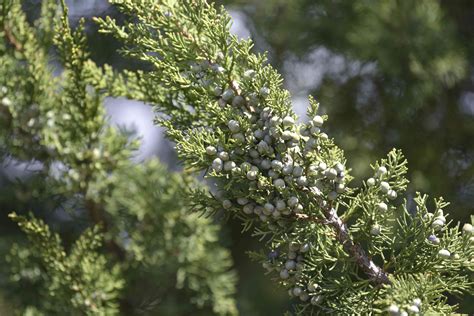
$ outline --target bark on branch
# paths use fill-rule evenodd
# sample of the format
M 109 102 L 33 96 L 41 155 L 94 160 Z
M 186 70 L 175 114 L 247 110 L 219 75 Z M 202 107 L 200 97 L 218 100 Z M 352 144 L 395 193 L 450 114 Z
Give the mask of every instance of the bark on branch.
M 347 226 L 339 217 L 335 209 L 331 207 L 329 210 L 325 208 L 325 214 L 329 224 L 336 230 L 336 237 L 343 246 L 344 250 L 355 260 L 358 265 L 369 277 L 373 282 L 379 285 L 391 283 L 386 272 L 372 261 L 368 256 L 363 248 L 352 240 L 349 234 Z
M 347 226 L 337 214 L 336 210 L 328 203 L 317 196 L 320 206 L 324 211 L 326 219 L 323 223 L 332 226 L 335 231 L 337 240 L 342 244 L 344 249 L 354 260 L 374 284 L 378 285 L 389 284 L 391 283 L 387 273 L 373 262 L 362 247 L 362 246 L 356 243 L 352 240 Z M 298 214 L 300 219 L 304 219 L 314 221 L 321 223 L 321 219 L 313 219 L 309 216 L 305 214 Z
M 6 26 L 3 30 L 5 38 L 6 38 L 7 42 L 11 44 L 15 49 L 16 50 L 20 52 L 23 50 L 23 47 L 21 43 L 19 43 L 11 32 Z

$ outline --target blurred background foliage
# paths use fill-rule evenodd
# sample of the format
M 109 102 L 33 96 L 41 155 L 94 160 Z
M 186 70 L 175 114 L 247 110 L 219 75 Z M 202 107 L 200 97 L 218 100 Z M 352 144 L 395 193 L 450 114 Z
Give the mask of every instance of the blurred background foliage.
M 293 94 L 297 113 L 304 113 L 308 94 L 314 95 L 330 118 L 328 122 L 329 132 L 345 151 L 356 178 L 361 179 L 369 174 L 367 163 L 384 155 L 393 147 L 402 149 L 409 162 L 410 190 L 426 192 L 433 196 L 442 196 L 452 203 L 449 210 L 453 220 L 466 222 L 473 212 L 474 194 L 474 35 L 474 2 L 470 0 L 379 0 L 224 0 L 215 2 L 225 5 L 235 19 L 233 30 L 240 36 L 250 36 L 255 40 L 257 51 L 268 51 L 270 62 L 284 74 L 287 87 Z M 255 241 L 248 236 L 241 236 L 239 225 L 228 225 L 229 242 L 240 279 L 237 299 L 241 315 L 266 315 L 281 314 L 287 307 L 287 296 L 273 287 L 263 274 L 263 269 L 248 259 L 245 252 L 253 249 Z M 40 179 L 25 176 L 24 165 L 14 168 L 5 164 L 0 176 L 1 191 L 0 208 L 10 210 L 31 202 L 23 198 L 20 191 L 13 191 L 11 183 L 19 176 L 24 190 Z M 99 64 L 108 63 L 120 68 L 134 68 L 133 64 L 122 59 L 117 52 L 119 45 L 111 38 L 96 34 L 95 26 L 89 20 L 87 24 L 88 39 L 94 59 Z M 120 18 L 115 10 L 107 5 L 105 0 L 70 0 L 72 18 L 111 15 Z M 163 141 L 157 129 L 149 138 L 143 133 L 145 144 L 154 150 L 148 151 L 147 157 L 157 155 L 172 169 L 178 168 L 171 144 Z M 120 100 L 112 100 L 107 110 L 115 122 L 120 121 L 121 107 L 139 107 Z M 32 19 L 38 15 L 40 0 L 25 1 L 25 8 Z M 474 313 L 473 298 L 462 301 L 463 311 Z M 2 234 L 11 233 L 13 224 L 4 219 L 1 230 Z M 46 209 L 51 206 L 36 203 L 33 207 Z M 151 120 L 150 113 L 142 112 L 147 120 Z

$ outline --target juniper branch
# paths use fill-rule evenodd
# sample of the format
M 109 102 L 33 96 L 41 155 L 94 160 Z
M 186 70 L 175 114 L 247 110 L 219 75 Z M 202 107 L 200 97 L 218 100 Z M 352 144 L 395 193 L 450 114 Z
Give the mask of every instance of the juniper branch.
M 327 224 L 332 226 L 336 233 L 336 237 L 343 246 L 345 250 L 354 260 L 375 284 L 380 286 L 384 284 L 390 284 L 391 282 L 387 273 L 370 259 L 361 245 L 354 242 L 350 236 L 349 230 L 346 224 L 339 217 L 336 210 L 323 201 L 321 201 L 320 206 L 325 212 L 326 220 L 322 222 L 321 219 L 313 218 L 305 214 L 296 214 L 297 217 L 306 220 L 318 223 L 319 224 Z
M 339 218 L 336 211 L 333 208 L 329 209 L 322 207 L 325 211 L 327 221 L 334 229 L 338 239 L 344 247 L 348 254 L 352 256 L 355 262 L 367 273 L 371 280 L 378 285 L 386 283 L 389 283 L 386 273 L 369 259 L 362 247 L 352 241 L 349 235 L 347 227 Z M 194 37 L 189 34 L 177 20 L 174 25 L 177 34 L 188 40 L 205 59 L 203 60 L 212 68 L 220 67 L 216 61 L 209 57 L 209 53 L 201 48 Z M 229 71 L 229 76 L 227 82 L 228 85 L 236 97 L 240 96 L 242 93 L 241 89 L 235 84 L 236 81 L 230 77 L 231 71 Z M 251 114 L 256 112 L 254 106 L 250 105 L 246 98 L 242 98 L 242 106 L 245 106 Z M 321 205 L 330 205 L 332 201 L 321 201 Z M 208 4 L 200 3 L 200 5 L 206 6 Z M 292 216 L 296 216 L 299 214 L 289 215 Z
M 450 284 L 450 289 L 463 291 L 471 285 L 467 280 L 469 256 L 473 251 L 469 238 L 460 234 L 447 234 L 445 217 L 437 211 L 436 216 L 424 209 L 419 211 L 422 216 L 399 221 L 407 215 L 404 203 L 399 203 L 398 196 L 407 189 L 406 162 L 401 152 L 394 150 L 373 166 L 374 175 L 358 188 L 350 188 L 351 176 L 343 153 L 322 129 L 326 117 L 318 114 L 318 104 L 311 98 L 308 110 L 309 122 L 298 124 L 291 106 L 290 94 L 283 89 L 280 75 L 267 64 L 264 56 L 251 53 L 252 42 L 239 40 L 229 32 L 230 18 L 223 9 L 218 10 L 203 0 L 178 2 L 169 0 L 147 1 L 116 0 L 112 2 L 133 19 L 122 26 L 111 19 L 97 19 L 102 32 L 113 34 L 125 43 L 124 54 L 147 62 L 152 69 L 149 76 L 160 93 L 164 87 L 168 89 L 170 98 L 154 105 L 163 117 L 158 122 L 167 128 L 168 137 L 175 141 L 179 157 L 190 168 L 201 171 L 216 184 L 217 193 L 192 192 L 191 201 L 197 210 L 213 213 L 221 211 L 242 221 L 245 231 L 253 227 L 254 235 L 265 241 L 266 251 L 255 255 L 263 265 L 300 303 L 299 312 L 371 313 L 375 310 L 387 310 L 397 315 L 406 309 L 414 312 L 419 309 L 444 311 L 449 309 L 422 291 L 414 293 L 407 287 L 403 293 L 391 291 L 393 284 L 407 286 L 413 284 L 400 282 L 410 272 L 409 260 L 417 260 L 432 267 L 443 267 L 437 272 L 440 279 L 451 269 L 460 282 Z M 436 283 L 414 276 L 422 289 L 436 289 Z M 441 249 L 430 241 L 431 234 L 442 235 L 446 240 Z M 452 254 L 444 248 L 463 249 L 455 261 L 450 261 Z M 401 250 L 398 245 L 407 245 L 414 237 L 418 241 Z M 398 238 L 396 231 L 407 231 L 405 236 Z M 382 269 L 384 265 L 391 267 L 390 274 Z M 422 273 L 430 276 L 433 272 L 427 268 Z M 157 101 L 145 98 L 146 103 Z M 463 268 L 455 262 L 463 261 Z

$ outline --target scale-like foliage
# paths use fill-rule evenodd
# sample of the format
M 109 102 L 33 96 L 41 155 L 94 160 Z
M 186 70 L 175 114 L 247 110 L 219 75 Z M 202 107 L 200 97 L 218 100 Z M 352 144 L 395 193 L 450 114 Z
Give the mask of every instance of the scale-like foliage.
M 446 305 L 446 295 L 472 291 L 470 277 L 473 267 L 473 227 L 466 223 L 463 235 L 458 226 L 449 228 L 443 209 L 448 205 L 439 199 L 429 208 L 424 197 L 415 198 L 416 207 L 400 198 L 406 188 L 406 162 L 401 152 L 394 150 L 373 166 L 374 175 L 359 187 L 350 187 L 351 178 L 343 152 L 323 130 L 326 117 L 317 115 L 317 103 L 311 98 L 307 123 L 299 124 L 291 106 L 290 94 L 283 89 L 281 76 L 266 62 L 265 56 L 253 54 L 251 40 L 239 40 L 229 32 L 231 19 L 224 9 L 217 9 L 203 0 L 186 1 L 112 0 L 114 4 L 131 19 L 122 25 L 109 18 L 97 20 L 103 32 L 112 34 L 123 42 L 125 55 L 148 63 L 152 70 L 146 74 L 150 89 L 142 100 L 155 104 L 162 117 L 157 121 L 167 128 L 168 136 L 174 141 L 180 158 L 191 169 L 202 172 L 215 183 L 215 194 L 196 190 L 191 198 L 195 209 L 210 212 L 223 212 L 242 221 L 244 230 L 252 229 L 255 235 L 265 242 L 265 250 L 254 255 L 278 283 L 287 289 L 296 302 L 295 311 L 302 314 L 334 313 L 341 314 L 369 314 L 387 311 L 394 315 L 426 313 L 448 313 L 456 307 Z M 163 99 L 163 87 L 168 95 Z
M 17 282 L 16 286 L 24 289 L 29 282 L 40 281 L 41 291 L 36 294 L 41 296 L 36 307 L 31 307 L 38 313 L 46 315 L 54 314 L 85 315 L 99 314 L 104 315 L 116 315 L 118 310 L 118 298 L 123 287 L 123 281 L 120 274 L 120 266 L 109 267 L 106 257 L 97 252 L 102 243 L 100 230 L 97 226 L 88 230 L 82 234 L 72 247 L 68 256 L 65 251 L 58 234 L 52 232 L 44 222 L 35 218 L 27 218 L 13 213 L 9 216 L 19 224 L 20 228 L 27 234 L 31 244 L 13 247 L 9 260 L 13 270 L 11 278 Z M 21 302 L 26 306 L 31 306 L 33 302 L 25 301 Z M 31 270 L 36 272 L 31 276 Z M 26 263 L 26 266 L 20 266 Z
M 192 187 L 199 187 L 198 183 L 191 178 L 178 174 L 170 174 L 157 160 L 152 160 L 144 165 L 138 165 L 114 174 L 111 181 L 115 184 L 113 192 L 105 201 L 107 212 L 117 220 L 114 229 L 117 242 L 125 246 L 129 259 L 125 273 L 133 285 L 128 288 L 140 310 L 169 315 L 196 313 L 189 304 L 182 304 L 177 300 L 178 294 L 173 288 L 182 289 L 190 294 L 188 300 L 199 307 L 211 307 L 216 315 L 236 314 L 236 307 L 231 295 L 234 293 L 235 275 L 230 269 L 232 264 L 228 251 L 221 247 L 218 242 L 219 227 L 212 224 L 210 219 L 189 212 L 186 201 L 186 190 Z M 175 271 L 174 275 L 169 271 Z
M 38 166 L 30 181 L 11 190 L 29 201 L 35 215 L 26 217 L 12 213 L 11 217 L 28 237 L 28 243 L 16 231 L 7 240 L 15 240 L 13 246 L 8 245 L 7 267 L 2 270 L 2 293 L 10 300 L 12 312 L 28 315 L 126 315 L 163 313 L 177 315 L 235 315 L 237 311 L 233 297 L 236 279 L 230 254 L 219 242 L 219 227 L 209 219 L 190 212 L 184 201 L 184 193 L 188 187 L 198 188 L 200 184 L 183 175 L 169 173 L 157 160 L 141 165 L 132 164 L 131 160 L 138 143 L 126 133 L 108 123 L 103 104 L 104 99 L 111 94 L 120 94 L 136 98 L 144 97 L 146 89 L 141 73 L 126 72 L 117 77 L 108 66 L 100 68 L 90 59 L 84 33 L 84 21 L 80 20 L 75 31 L 70 26 L 64 1 L 60 7 L 54 0 L 43 2 L 41 17 L 30 26 L 18 0 L 0 0 L 0 144 L 2 159 L 33 163 Z M 45 222 L 39 219 L 37 200 L 56 200 Z M 23 213 L 29 209 L 17 209 Z

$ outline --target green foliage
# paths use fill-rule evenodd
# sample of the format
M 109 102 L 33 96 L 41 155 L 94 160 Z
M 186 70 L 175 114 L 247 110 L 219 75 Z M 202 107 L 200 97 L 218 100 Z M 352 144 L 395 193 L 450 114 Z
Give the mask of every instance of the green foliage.
M 205 172 L 205 176 L 215 184 L 215 193 L 206 193 L 201 190 L 193 191 L 191 198 L 195 209 L 212 213 L 223 212 L 242 221 L 244 230 L 252 229 L 254 235 L 264 241 L 264 251 L 254 254 L 275 281 L 288 290 L 290 296 L 295 298 L 295 313 L 300 314 L 369 314 L 388 311 L 392 314 L 446 313 L 456 308 L 446 304 L 446 295 L 467 292 L 473 289 L 471 280 L 473 248 L 472 227 L 462 235 L 458 227 L 448 228 L 442 208 L 447 205 L 439 199 L 431 213 L 425 199 L 416 198 L 417 207 L 413 209 L 411 200 L 403 201 L 398 197 L 407 189 L 406 161 L 400 151 L 394 150 L 373 166 L 373 176 L 359 187 L 350 185 L 351 177 L 342 151 L 322 130 L 326 117 L 317 116 L 317 104 L 311 100 L 310 122 L 299 124 L 292 110 L 289 92 L 283 89 L 280 75 L 266 63 L 265 56 L 251 53 L 252 41 L 241 41 L 229 32 L 230 18 L 224 10 L 215 8 L 204 1 L 146 1 L 116 0 L 112 2 L 131 19 L 122 25 L 109 18 L 97 20 L 103 33 L 111 33 L 125 43 L 124 55 L 146 62 L 152 69 L 147 76 L 153 82 L 159 96 L 166 87 L 170 102 L 146 97 L 142 100 L 155 104 L 162 117 L 158 122 L 166 127 L 182 161 L 193 170 Z
M 402 1 L 380 2 L 375 5 L 369 1 L 361 1 L 353 6 L 357 17 L 366 17 L 358 20 L 355 29 L 347 36 L 349 44 L 362 60 L 380 60 L 380 71 L 394 78 L 402 78 L 407 75 L 401 72 L 408 72 L 415 84 L 409 85 L 408 97 L 416 100 L 415 91 L 423 91 L 425 96 L 433 94 L 434 90 L 444 86 L 448 87 L 452 86 L 466 75 L 465 69 L 466 60 L 462 50 L 453 40 L 453 25 L 446 21 L 438 1 L 415 2 L 411 3 Z M 397 32 L 400 38 L 396 43 L 387 29 Z M 381 49 L 369 51 L 366 47 L 370 47 L 376 44 Z M 400 48 L 403 54 L 400 59 Z M 434 77 L 436 80 L 427 80 Z M 388 63 L 391 59 L 392 63 Z
M 11 185 L 12 194 L 31 207 L 35 214 L 27 217 L 13 213 L 11 217 L 28 237 L 27 243 L 15 228 L 3 233 L 4 240 L 14 240 L 13 246 L 1 244 L 7 265 L 2 271 L 2 293 L 9 301 L 10 313 L 29 315 L 132 315 L 140 314 L 207 315 L 237 315 L 234 299 L 236 276 L 230 254 L 219 242 L 220 227 L 209 219 L 189 212 L 184 193 L 188 187 L 198 188 L 200 184 L 184 175 L 169 173 L 156 159 L 139 166 L 130 161 L 139 143 L 127 132 L 111 126 L 107 120 L 103 103 L 106 97 L 118 94 L 136 98 L 146 95 L 147 88 L 142 73 L 128 72 L 118 75 L 109 66 L 99 67 L 90 58 L 84 34 L 84 20 L 80 21 L 74 31 L 69 25 L 67 8 L 50 1 L 43 1 L 41 17 L 30 25 L 22 9 L 21 2 L 16 0 L 1 0 L 0 5 L 0 109 L 2 123 L 0 127 L 0 145 L 2 158 L 40 165 L 30 178 Z M 15 207 L 22 212 L 29 210 L 19 202 Z M 62 68 L 53 65 L 52 61 L 59 61 Z
M 451 213 L 455 220 L 467 221 L 473 198 L 470 192 L 474 171 L 473 156 L 474 148 L 468 137 L 473 134 L 474 118 L 470 109 L 472 86 L 471 71 L 474 59 L 473 30 L 470 22 L 474 7 L 472 1 L 379 1 L 355 0 L 351 1 L 301 0 L 290 1 L 274 0 L 216 0 L 223 3 L 244 18 L 258 49 L 268 50 L 271 62 L 289 78 L 289 88 L 295 90 L 297 99 L 307 92 L 316 95 L 322 106 L 321 110 L 332 118 L 326 127 L 345 151 L 355 176 L 359 178 L 368 176 L 371 171 L 366 162 L 375 160 L 393 147 L 402 148 L 410 163 L 411 192 L 422 190 L 445 196 L 454 204 Z
M 125 245 L 127 254 L 130 258 L 127 263 L 126 274 L 131 286 L 127 289 L 134 300 L 130 304 L 138 304 L 140 310 L 150 310 L 155 313 L 171 315 L 197 313 L 192 306 L 180 303 L 177 299 L 179 293 L 174 288 L 189 292 L 189 300 L 200 308 L 211 306 L 214 313 L 220 315 L 233 315 L 237 313 L 235 304 L 231 296 L 235 291 L 234 286 L 236 279 L 235 273 L 230 270 L 232 263 L 229 252 L 220 246 L 218 240 L 219 227 L 211 223 L 210 219 L 188 212 L 188 206 L 186 202 L 186 190 L 200 185 L 191 178 L 178 174 L 170 174 L 154 159 L 144 165 L 138 165 L 114 174 L 111 181 L 116 184 L 112 193 L 105 201 L 107 212 L 117 220 L 113 229 L 118 243 Z M 153 306 L 159 300 L 158 306 Z
M 37 175 L 43 186 L 32 180 L 33 196 L 51 199 L 53 193 L 67 213 L 88 228 L 76 227 L 67 235 L 64 220 L 54 222 L 62 236 L 36 217 L 11 216 L 27 235 L 30 243 L 16 242 L 8 252 L 9 283 L 4 288 L 17 312 L 27 314 L 125 314 L 238 314 L 233 298 L 235 279 L 229 252 L 219 246 L 219 229 L 206 215 L 220 214 L 240 220 L 243 228 L 262 241 L 262 249 L 250 254 L 267 270 L 269 277 L 289 292 L 295 314 L 449 314 L 458 307 L 448 303 L 448 296 L 473 292 L 473 225 L 454 225 L 446 220 L 448 204 L 441 198 L 430 203 L 425 195 L 401 199 L 407 188 L 407 162 L 399 150 L 391 150 L 387 157 L 372 165 L 371 177 L 356 185 L 344 153 L 326 133 L 327 117 L 318 115 L 319 104 L 310 97 L 309 122 L 299 123 L 291 107 L 290 93 L 283 89 L 281 76 L 267 63 L 265 55 L 252 54 L 252 42 L 239 40 L 229 32 L 230 15 L 203 1 L 111 0 L 129 18 L 122 25 L 109 17 L 96 19 L 103 33 L 111 34 L 124 43 L 123 55 L 145 63 L 145 70 L 117 72 L 109 66 L 100 67 L 90 60 L 82 20 L 74 31 L 70 27 L 64 2 L 60 19 L 55 1 L 43 1 L 42 16 L 30 26 L 18 0 L 2 0 L 0 8 L 0 78 L 1 150 L 4 157 L 42 163 Z M 392 71 L 392 64 L 380 63 L 380 71 L 396 78 L 385 86 L 387 95 L 396 92 L 393 88 L 406 73 L 424 91 L 431 92 L 456 83 L 464 74 L 464 54 L 432 49 L 440 41 L 446 41 L 443 47 L 456 47 L 443 36 L 430 37 L 443 15 L 434 1 L 411 4 L 359 1 L 353 4 L 334 2 L 349 11 L 355 25 L 346 40 L 362 59 L 384 59 L 398 53 L 382 27 L 406 28 L 390 15 L 401 12 L 421 25 L 415 37 L 421 39 L 419 48 Z M 166 127 L 169 138 L 175 142 L 178 154 L 188 171 L 203 172 L 213 188 L 208 191 L 188 175 L 170 174 L 156 161 L 134 166 L 129 160 L 137 144 L 124 133 L 108 125 L 102 103 L 106 96 L 123 96 L 152 103 L 160 116 L 156 122 Z M 52 44 L 64 69 L 56 76 L 50 62 Z M 374 53 L 366 43 L 384 43 L 384 48 Z M 425 99 L 412 93 L 409 86 L 403 96 Z M 190 207 L 199 213 L 187 213 Z
M 67 255 L 62 245 L 59 235 L 50 231 L 49 227 L 42 221 L 35 218 L 26 218 L 13 213 L 9 215 L 28 236 L 29 244 L 21 246 L 17 245 L 13 247 L 8 261 L 12 268 L 11 279 L 19 291 L 31 282 L 40 286 L 37 293 L 42 297 L 33 301 L 25 300 L 21 302 L 26 307 L 31 308 L 33 302 L 37 301 L 36 312 L 46 315 L 59 315 L 63 314 L 76 315 L 116 315 L 118 310 L 118 298 L 123 287 L 119 265 L 109 267 L 106 257 L 97 252 L 102 245 L 102 234 L 97 226 L 89 229 L 81 235 L 71 248 L 70 253 Z M 30 298 L 27 296 L 22 299 Z
M 290 51 L 299 55 L 316 45 L 322 45 L 338 53 L 344 53 L 345 57 L 351 58 L 365 63 L 376 62 L 376 70 L 372 79 L 378 84 L 380 80 L 385 80 L 379 89 L 386 101 L 395 100 L 399 106 L 398 116 L 403 117 L 408 113 L 412 113 L 434 95 L 442 94 L 441 89 L 451 87 L 460 81 L 467 75 L 466 70 L 467 58 L 465 50 L 457 41 L 454 24 L 443 11 L 443 4 L 436 0 L 420 1 L 382 1 L 360 0 L 347 2 L 326 0 L 318 1 L 302 0 L 290 2 L 275 0 L 265 1 L 238 0 L 221 2 L 242 6 L 255 23 L 256 27 L 274 49 L 274 61 L 280 64 L 286 52 Z

